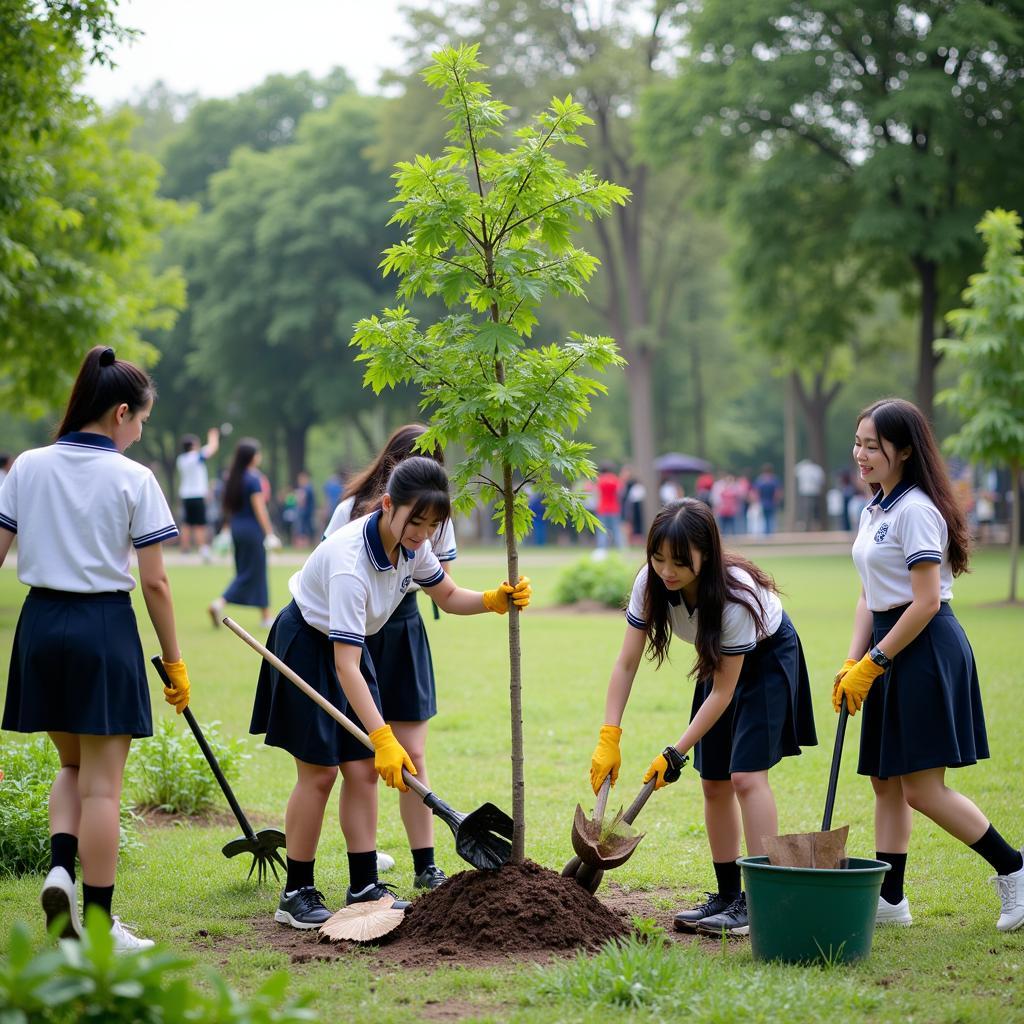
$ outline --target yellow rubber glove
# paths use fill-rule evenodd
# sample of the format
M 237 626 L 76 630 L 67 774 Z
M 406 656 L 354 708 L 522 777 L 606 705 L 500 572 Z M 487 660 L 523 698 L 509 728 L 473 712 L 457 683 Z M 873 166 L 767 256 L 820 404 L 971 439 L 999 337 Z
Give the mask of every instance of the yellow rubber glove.
M 389 787 L 398 789 L 403 792 L 407 792 L 409 788 L 403 780 L 402 771 L 403 767 L 412 775 L 416 775 L 417 771 L 407 752 L 394 736 L 390 725 L 385 725 L 368 734 L 375 748 L 374 768 Z
M 592 755 L 590 774 L 590 779 L 593 791 L 597 794 L 606 776 L 610 774 L 612 787 L 616 783 L 621 763 L 621 756 L 619 745 L 622 732 L 621 727 L 606 724 L 601 727 L 599 734 L 599 740 Z
M 532 589 L 529 578 L 522 575 L 514 588 L 507 581 L 502 583 L 498 588 L 483 592 L 482 597 L 484 606 L 487 610 L 500 614 L 505 614 L 508 610 L 510 600 L 518 609 L 523 610 L 529 605 L 532 595 Z
M 837 714 L 841 711 L 842 701 L 839 685 L 844 676 L 857 664 L 856 660 L 848 658 L 844 662 L 842 668 L 835 674 L 832 696 L 832 702 L 834 710 Z
M 673 746 L 667 746 L 651 763 L 642 780 L 645 784 L 653 778 L 656 779 L 655 786 L 656 790 L 676 781 L 680 778 L 682 769 L 689 760 L 688 755 L 682 754 Z
M 873 683 L 885 671 L 882 667 L 874 663 L 869 656 L 865 655 L 847 672 L 843 676 L 838 685 L 840 701 L 845 698 L 849 713 L 852 717 L 861 707 Z
M 188 707 L 190 696 L 190 681 L 184 660 L 169 662 L 161 658 L 161 663 L 172 683 L 170 687 L 164 686 L 165 700 L 176 708 L 176 714 L 180 714 Z

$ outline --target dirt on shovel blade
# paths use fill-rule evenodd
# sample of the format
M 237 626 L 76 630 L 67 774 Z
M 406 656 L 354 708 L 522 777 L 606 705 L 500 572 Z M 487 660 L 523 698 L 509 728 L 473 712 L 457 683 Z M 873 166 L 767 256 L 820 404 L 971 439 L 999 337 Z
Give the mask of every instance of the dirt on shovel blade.
M 629 934 L 629 922 L 603 905 L 573 880 L 529 861 L 521 865 L 510 864 L 493 871 L 465 871 L 450 878 L 445 884 L 415 900 L 387 947 L 395 951 L 404 944 L 439 946 L 517 954 L 547 950 L 596 949 L 610 939 Z

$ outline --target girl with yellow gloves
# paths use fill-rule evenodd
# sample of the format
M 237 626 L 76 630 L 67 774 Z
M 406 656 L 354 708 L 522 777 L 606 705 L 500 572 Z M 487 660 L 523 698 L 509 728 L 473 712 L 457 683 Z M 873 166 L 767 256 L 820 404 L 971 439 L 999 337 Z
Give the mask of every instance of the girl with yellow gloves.
M 285 748 L 295 759 L 297 779 L 286 809 L 287 880 L 274 920 L 301 929 L 319 928 L 331 915 L 314 880 L 315 855 L 326 805 L 340 769 L 343 780 L 339 807 L 349 866 L 346 904 L 376 900 L 394 894 L 378 881 L 376 845 L 378 776 L 390 787 L 406 791 L 401 769 L 417 774 L 412 760 L 383 718 L 374 667 L 365 647 L 366 638 L 383 628 L 414 581 L 447 613 L 469 615 L 489 611 L 504 615 L 511 603 L 523 610 L 533 594 L 527 576 L 482 593 L 460 588 L 443 570 L 429 542 L 450 515 L 448 480 L 444 468 L 432 459 L 416 455 L 399 463 L 391 474 L 379 510 L 353 520 L 321 542 L 289 584 L 293 600 L 276 618 L 266 646 L 370 735 L 375 749 L 372 755 L 269 664 L 262 665 L 250 729 L 255 734 L 266 733 L 266 744 Z M 409 904 L 397 900 L 393 905 L 401 910 Z
M 969 541 L 964 513 L 955 500 L 943 460 L 927 420 L 913 404 L 899 399 L 882 399 L 859 415 L 852 452 L 861 478 L 875 493 L 862 513 L 852 555 L 862 582 L 847 661 L 834 679 L 833 704 L 838 713 L 844 700 L 851 715 L 864 709 L 858 772 L 871 778 L 875 794 L 876 857 L 893 865 L 883 881 L 875 922 L 908 926 L 913 922 L 903 884 L 914 810 L 918 810 L 984 858 L 996 873 L 992 878 L 1002 903 L 997 929 L 1010 932 L 1024 925 L 1024 856 L 1004 839 L 971 800 L 946 786 L 946 769 L 969 765 L 989 755 L 978 677 L 972 647 L 951 608 L 953 578 L 968 569 Z
M 739 866 L 741 822 L 749 856 L 763 853 L 762 836 L 778 834 L 777 812 L 767 773 L 782 757 L 800 754 L 801 746 L 816 744 L 807 673 L 799 637 L 782 607 L 773 580 L 753 563 L 722 549 L 719 528 L 709 507 L 696 499 L 685 499 L 666 505 L 654 519 L 646 541 L 647 563 L 637 574 L 626 614 L 626 633 L 608 685 L 604 723 L 592 758 L 590 777 L 595 794 L 609 774 L 614 785 L 620 767 L 621 720 L 644 650 L 659 667 L 667 656 L 672 635 L 695 645 L 697 658 L 691 673 L 696 679 L 690 723 L 677 742 L 655 757 L 643 780 L 656 779 L 656 789 L 678 779 L 691 749 L 702 781 L 706 825 L 718 889 L 700 906 L 679 912 L 674 919 L 677 930 L 746 935 L 749 925 Z

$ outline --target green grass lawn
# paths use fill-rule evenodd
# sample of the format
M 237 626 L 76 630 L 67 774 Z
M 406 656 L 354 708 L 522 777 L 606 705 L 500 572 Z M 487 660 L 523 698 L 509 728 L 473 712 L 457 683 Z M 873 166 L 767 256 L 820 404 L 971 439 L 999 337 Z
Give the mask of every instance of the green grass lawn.
M 670 965 L 657 996 L 629 1011 L 632 1019 L 714 1021 L 883 1021 L 990 1022 L 1024 1021 L 1024 931 L 1005 936 L 995 931 L 998 904 L 985 863 L 924 819 L 917 819 L 906 876 L 915 926 L 877 932 L 869 961 L 835 969 L 768 967 L 753 962 L 747 942 L 668 947 L 662 954 Z M 115 909 L 140 932 L 221 970 L 234 987 L 250 993 L 272 968 L 288 969 L 295 990 L 312 989 L 320 1018 L 373 1022 L 445 1019 L 552 1021 L 621 1019 L 624 1010 L 603 1004 L 556 972 L 529 965 L 392 974 L 385 948 L 340 962 L 291 964 L 286 954 L 263 947 L 250 922 L 255 915 L 272 915 L 279 893 L 244 882 L 247 865 L 222 858 L 220 848 L 238 829 L 185 824 L 141 829 L 142 849 L 121 861 Z M 589 808 L 588 760 L 602 719 L 605 685 L 624 630 L 621 615 L 574 615 L 545 611 L 566 556 L 548 553 L 531 564 L 532 549 L 523 550 L 521 565 L 534 581 L 535 603 L 523 622 L 528 857 L 558 870 L 569 857 L 572 813 L 577 800 Z M 506 629 L 503 618 L 484 616 L 427 620 L 439 683 L 439 708 L 428 748 L 432 786 L 453 806 L 467 810 L 486 800 L 510 807 Z M 1024 746 L 1020 741 L 1021 610 L 998 605 L 1006 591 L 1007 561 L 1001 552 L 982 552 L 971 575 L 957 582 L 955 607 L 977 652 L 993 758 L 952 775 L 953 785 L 974 799 L 1012 842 L 1024 842 Z M 858 584 L 848 556 L 785 557 L 757 551 L 758 561 L 775 574 L 802 638 L 814 686 L 819 745 L 772 771 L 782 832 L 814 830 L 820 824 L 835 722 L 830 703 L 831 677 L 845 655 Z M 204 608 L 230 578 L 226 566 L 172 567 L 179 632 L 193 682 L 192 709 L 201 723 L 219 721 L 228 736 L 246 736 L 259 658 L 228 631 L 212 629 Z M 653 796 L 638 822 L 647 835 L 630 862 L 606 877 L 621 886 L 655 892 L 659 906 L 679 905 L 713 887 L 698 778 L 689 768 L 680 783 Z M 646 664 L 638 676 L 624 723 L 618 803 L 633 799 L 650 758 L 683 731 L 690 702 L 690 649 L 677 645 L 674 662 L 656 673 Z M 248 737 L 250 759 L 235 789 L 242 806 L 263 824 L 280 825 L 293 778 L 291 758 Z M 873 857 L 871 785 L 854 772 L 859 721 L 851 722 L 834 823 L 850 823 L 850 854 Z M 0 880 L 0 943 L 16 919 L 29 922 L 36 942 L 44 942 L 37 896 L 42 876 Z M 318 882 L 330 904 L 340 905 L 347 882 L 344 849 L 332 801 L 318 856 Z M 393 792 L 383 790 L 379 845 L 399 861 L 387 879 L 411 895 L 411 866 Z M 0 571 L 0 653 L 4 670 L 24 589 L 9 568 Z M 502 554 L 473 552 L 455 565 L 454 577 L 467 587 L 491 586 L 504 575 Z M 461 869 L 446 828 L 438 826 L 438 861 L 449 874 Z M 274 603 L 282 605 L 293 566 L 276 565 L 271 573 Z M 145 651 L 158 652 L 143 606 L 138 602 Z M 242 624 L 260 635 L 256 610 L 232 609 Z M 173 717 L 153 679 L 154 712 Z M 611 978 L 622 967 L 594 961 Z M 215 938 L 232 935 L 231 953 Z

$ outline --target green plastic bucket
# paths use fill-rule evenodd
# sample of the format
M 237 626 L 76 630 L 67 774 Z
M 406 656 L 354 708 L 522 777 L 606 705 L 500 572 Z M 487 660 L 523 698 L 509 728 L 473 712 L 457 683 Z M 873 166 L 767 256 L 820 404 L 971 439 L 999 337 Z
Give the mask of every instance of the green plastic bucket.
M 759 960 L 779 960 L 791 963 L 822 962 L 852 962 L 869 956 L 883 874 L 891 868 L 887 863 L 870 859 L 850 858 L 846 869 L 817 869 L 771 865 L 765 856 L 740 858 L 748 909 L 753 957 Z

